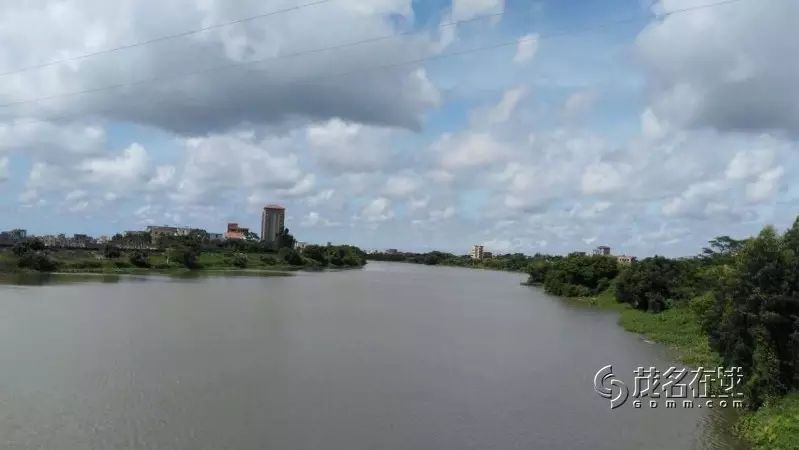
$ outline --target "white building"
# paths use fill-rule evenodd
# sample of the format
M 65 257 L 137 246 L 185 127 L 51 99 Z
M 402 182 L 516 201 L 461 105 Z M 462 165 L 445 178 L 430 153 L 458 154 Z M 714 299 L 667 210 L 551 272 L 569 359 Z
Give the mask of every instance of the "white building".
M 484 256 L 484 246 L 482 245 L 473 245 L 471 252 L 471 258 L 477 260 L 482 260 Z

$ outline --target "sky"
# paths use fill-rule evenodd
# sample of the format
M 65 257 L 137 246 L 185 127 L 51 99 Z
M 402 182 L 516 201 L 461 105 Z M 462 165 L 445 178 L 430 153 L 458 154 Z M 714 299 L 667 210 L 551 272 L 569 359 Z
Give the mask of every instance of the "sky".
M 681 256 L 697 254 L 708 240 L 719 235 L 750 236 L 768 224 L 785 229 L 799 213 L 799 127 L 799 2 L 792 0 L 369 0 L 240 0 L 103 0 L 37 1 L 0 3 L 0 229 L 24 228 L 33 234 L 80 233 L 100 235 L 164 224 L 196 227 L 220 233 L 230 221 L 259 230 L 262 206 L 275 202 L 287 207 L 286 224 L 299 241 L 349 243 L 368 249 L 443 250 L 465 255 L 474 243 L 494 252 L 566 253 L 608 244 L 616 254 Z

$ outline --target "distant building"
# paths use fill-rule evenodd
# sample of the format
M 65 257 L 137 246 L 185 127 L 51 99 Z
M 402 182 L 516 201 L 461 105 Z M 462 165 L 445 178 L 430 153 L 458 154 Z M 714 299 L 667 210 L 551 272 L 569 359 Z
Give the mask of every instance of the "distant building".
M 612 253 L 610 247 L 606 246 L 598 246 L 593 252 L 594 255 L 603 256 L 608 256 Z
M 102 235 L 97 238 L 97 244 L 105 244 L 109 242 L 110 238 L 106 235 Z
M 391 249 L 387 249 L 385 253 L 390 254 L 396 254 L 398 253 L 398 249 L 392 248 Z
M 574 251 L 576 252 L 572 252 L 567 256 L 586 256 L 586 252 L 582 251 Z
M 271 243 L 276 242 L 279 235 L 283 233 L 284 229 L 285 213 L 285 208 L 279 205 L 273 204 L 265 206 L 262 212 L 261 235 L 261 240 Z
M 10 231 L 11 239 L 17 241 L 21 241 L 27 239 L 28 235 L 26 230 L 24 229 L 15 229 Z
M 224 236 L 223 233 L 208 233 L 209 240 L 212 241 L 220 241 L 224 240 Z
M 14 230 L 7 231 L 0 233 L 0 240 L 7 241 L 17 242 L 26 240 L 28 236 L 27 231 L 23 229 L 12 229 Z
M 72 238 L 68 240 L 67 246 L 75 248 L 85 248 L 90 245 L 94 244 L 94 239 L 88 235 L 82 234 L 75 234 Z
M 303 242 L 297 241 L 294 245 L 295 250 L 302 251 L 308 245 L 307 242 Z
M 484 256 L 484 246 L 482 245 L 473 245 L 471 252 L 471 258 L 475 260 L 482 260 Z
M 618 255 L 620 256 L 616 256 L 617 262 L 620 264 L 625 265 L 629 265 L 636 261 L 637 259 L 636 257 L 632 256 L 622 255 Z
M 224 238 L 230 240 L 242 240 L 246 239 L 249 229 L 240 227 L 238 223 L 228 223 L 226 232 Z
M 483 259 L 489 259 L 493 258 L 493 253 L 491 252 L 484 251 L 483 254 Z
M 176 236 L 178 231 L 178 227 L 166 226 L 147 226 L 145 232 L 149 234 L 151 243 L 155 244 L 163 237 L 167 237 Z

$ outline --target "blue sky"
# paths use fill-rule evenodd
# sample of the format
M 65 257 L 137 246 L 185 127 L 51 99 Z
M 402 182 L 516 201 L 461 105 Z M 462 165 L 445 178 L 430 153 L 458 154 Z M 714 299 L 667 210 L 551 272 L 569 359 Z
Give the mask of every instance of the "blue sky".
M 1 76 L 0 104 L 22 102 L 0 110 L 0 229 L 23 227 L 37 234 L 70 233 L 111 234 L 152 224 L 197 226 L 220 233 L 228 220 L 258 228 L 260 207 L 271 202 L 287 206 L 287 224 L 300 241 L 347 242 L 367 248 L 441 249 L 464 254 L 473 243 L 484 243 L 490 250 L 561 253 L 607 243 L 619 253 L 683 255 L 697 253 L 705 241 L 719 234 L 750 235 L 767 223 L 786 227 L 797 215 L 797 191 L 788 182 L 795 174 L 799 120 L 796 53 L 799 6 L 787 0 L 770 0 L 765 8 L 750 0 L 708 6 L 712 0 L 613 1 L 385 0 L 370 2 L 339 0 L 166 41 L 79 59 L 80 55 L 264 13 L 263 2 L 122 1 L 112 6 L 99 1 L 0 5 L 0 73 L 65 58 L 70 61 Z M 128 82 L 135 85 L 87 94 L 70 94 Z M 361 45 L 346 44 L 399 32 L 403 35 Z M 268 6 L 276 10 L 301 4 L 295 0 L 284 0 Z M 500 43 L 510 45 L 464 54 L 459 53 Z M 206 72 L 209 67 L 245 64 L 238 68 Z M 663 17 L 664 11 L 692 10 Z

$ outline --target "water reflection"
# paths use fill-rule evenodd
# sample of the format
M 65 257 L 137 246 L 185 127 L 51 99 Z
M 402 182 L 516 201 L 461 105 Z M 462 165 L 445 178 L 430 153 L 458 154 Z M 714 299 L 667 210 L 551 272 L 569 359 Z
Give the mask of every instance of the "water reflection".
M 82 283 L 99 283 L 110 284 L 122 282 L 145 282 L 155 280 L 175 280 L 180 281 L 203 280 L 215 277 L 279 277 L 292 276 L 293 272 L 275 271 L 249 271 L 243 270 L 231 271 L 221 270 L 219 271 L 186 271 L 170 273 L 136 274 L 90 273 L 55 273 L 33 272 L 0 273 L 0 285 L 23 286 L 37 286 Z

